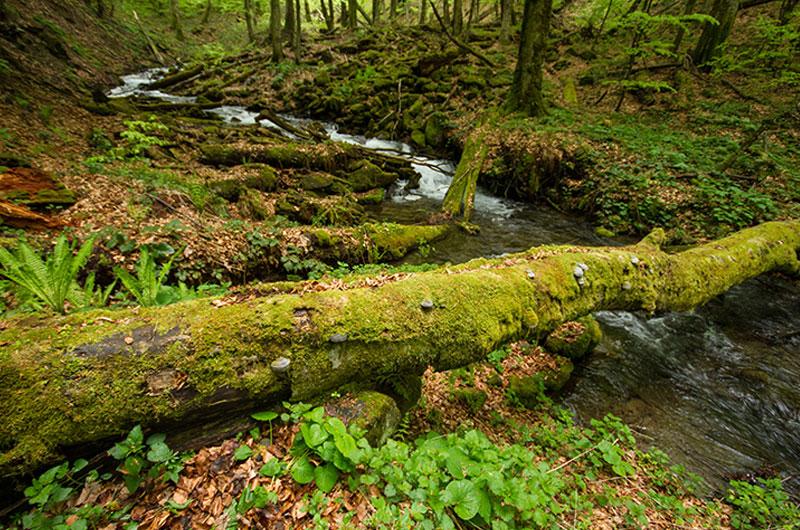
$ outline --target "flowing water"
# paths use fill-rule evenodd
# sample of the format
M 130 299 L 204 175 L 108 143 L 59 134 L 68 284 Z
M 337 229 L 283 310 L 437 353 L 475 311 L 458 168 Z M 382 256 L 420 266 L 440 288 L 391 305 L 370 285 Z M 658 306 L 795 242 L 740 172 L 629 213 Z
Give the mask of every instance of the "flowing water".
M 745 283 L 693 313 L 672 313 L 654 318 L 626 312 L 601 312 L 597 314 L 605 335 L 598 350 L 578 367 L 562 400 L 582 421 L 612 413 L 623 418 L 635 431 L 640 444 L 659 447 L 676 462 L 703 476 L 713 489 L 720 489 L 728 479 L 751 473 L 778 471 L 786 480 L 787 489 L 797 495 L 800 489 L 800 288 L 786 281 L 764 277 Z M 472 221 L 481 228 L 477 237 L 457 232 L 405 260 L 409 262 L 461 262 L 480 256 L 495 256 L 549 243 L 596 245 L 621 244 L 595 235 L 589 224 L 554 210 L 490 196 L 479 189 Z M 388 200 L 370 212 L 375 219 L 406 223 L 421 223 L 438 210 L 454 171 L 452 162 L 419 156 L 406 144 L 339 133 L 334 125 L 322 124 L 332 140 L 353 143 L 407 157 L 420 175 L 419 188 L 407 189 L 403 182 L 391 190 Z M 194 99 L 148 90 L 146 85 L 164 73 L 162 69 L 124 77 L 124 84 L 110 92 L 110 97 L 145 96 L 181 103 Z M 256 121 L 258 114 L 233 105 L 208 110 L 229 123 L 265 126 L 294 137 L 269 120 Z M 309 121 L 283 115 L 284 119 L 303 125 Z

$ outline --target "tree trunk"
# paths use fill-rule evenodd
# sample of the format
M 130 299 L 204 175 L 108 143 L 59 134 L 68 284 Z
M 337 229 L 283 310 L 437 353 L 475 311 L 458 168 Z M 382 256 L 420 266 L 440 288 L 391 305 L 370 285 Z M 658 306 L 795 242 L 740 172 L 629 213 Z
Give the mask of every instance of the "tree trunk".
M 461 367 L 482 359 L 500 345 L 522 338 L 540 339 L 561 323 L 600 310 L 682 311 L 696 307 L 748 279 L 772 270 L 800 273 L 800 221 L 770 222 L 671 256 L 658 248 L 664 232 L 657 230 L 636 246 L 591 248 L 566 246 L 541 247 L 496 259 L 481 259 L 428 272 L 385 276 L 376 284 L 362 279 L 330 286 L 318 283 L 262 285 L 253 295 L 194 300 L 165 307 L 90 311 L 62 317 L 28 316 L 5 322 L 0 335 L 0 477 L 32 470 L 59 457 L 61 448 L 104 441 L 123 434 L 138 423 L 155 428 L 208 423 L 285 400 L 310 400 L 345 386 L 371 388 L 384 381 L 419 375 L 430 366 L 439 370 Z
M 382 6 L 381 5 L 381 0 L 372 0 L 372 24 L 375 25 L 379 24 Z
M 357 18 L 358 0 L 348 0 L 347 18 L 348 22 L 348 27 L 354 30 L 357 26 Z
M 391 20 L 395 19 L 397 15 L 397 0 L 390 0 L 390 13 L 389 15 Z
M 171 27 L 176 33 L 177 38 L 182 41 L 185 37 L 182 28 L 180 12 L 179 5 L 179 0 L 170 0 L 170 21 Z
M 296 27 L 295 18 L 295 0 L 286 0 L 285 4 L 286 6 L 285 17 L 283 29 L 283 37 L 286 43 L 293 47 L 293 38 Z
M 683 39 L 685 35 L 685 28 L 681 25 L 677 30 L 673 43 L 672 48 L 672 53 L 677 56 L 679 52 Z M 683 15 L 690 15 L 694 10 L 696 4 L 696 0 L 687 0 L 684 10 Z
M 301 7 L 300 0 L 295 0 L 295 29 L 293 33 L 293 49 L 295 57 L 295 61 L 298 65 L 301 61 L 301 34 L 302 28 Z
M 714 17 L 719 23 L 718 25 L 708 23 L 704 24 L 703 31 L 692 54 L 692 58 L 695 65 L 700 66 L 704 65 L 719 53 L 719 46 L 726 41 L 733 27 L 739 6 L 739 0 L 714 0 L 710 15 Z
M 272 54 L 271 61 L 277 63 L 283 61 L 284 56 L 283 51 L 283 44 L 281 36 L 281 21 L 280 0 L 270 0 L 270 37 L 272 49 Z
M 329 32 L 333 32 L 335 25 L 335 18 L 332 3 L 329 10 L 326 0 L 320 0 L 320 4 L 322 13 L 326 24 L 326 27 Z
M 311 23 L 312 21 L 311 10 L 309 5 L 308 0 L 303 0 L 304 2 L 304 14 L 306 23 Z
M 507 45 L 510 41 L 512 0 L 501 0 L 500 4 L 501 10 L 500 20 L 501 24 L 500 35 L 500 42 Z
M 452 26 L 452 30 L 455 36 L 460 37 L 463 33 L 463 5 L 462 0 L 453 0 L 453 9 Z
M 421 0 L 420 4 L 420 8 L 419 25 L 422 26 L 426 24 L 427 20 L 427 0 Z
M 252 0 L 244 0 L 244 12 L 245 18 L 248 37 L 248 42 L 253 43 L 255 39 L 253 24 L 252 5 L 251 6 Z
M 529 116 L 539 116 L 545 113 L 545 106 L 542 92 L 543 70 L 552 9 L 552 0 L 525 0 L 518 58 L 513 81 L 506 107 L 511 111 L 520 111 L 525 113 Z
M 201 26 L 208 24 L 210 17 L 212 9 L 212 0 L 207 0 L 206 5 L 203 16 L 201 22 Z
M 450 10 L 450 5 L 449 0 L 443 0 L 443 12 L 442 14 L 445 25 L 450 26 L 452 21 Z

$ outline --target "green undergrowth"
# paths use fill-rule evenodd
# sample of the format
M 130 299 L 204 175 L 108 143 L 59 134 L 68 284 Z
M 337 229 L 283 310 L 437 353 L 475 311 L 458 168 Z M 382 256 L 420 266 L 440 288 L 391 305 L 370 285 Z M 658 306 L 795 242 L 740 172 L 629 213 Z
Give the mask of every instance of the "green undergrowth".
M 285 413 L 266 412 L 253 415 L 265 428 L 250 430 L 253 445 L 240 444 L 230 457 L 236 463 L 257 457 L 259 444 L 273 445 L 273 429 L 283 423 L 299 423 L 299 429 L 285 457 L 268 459 L 260 468 L 260 479 L 249 481 L 226 509 L 233 528 L 238 518 L 254 510 L 279 510 L 280 487 L 314 486 L 300 500 L 312 528 L 327 529 L 334 514 L 346 528 L 355 523 L 358 512 L 346 510 L 340 501 L 343 490 L 361 491 L 372 507 L 370 518 L 359 523 L 364 527 L 385 529 L 512 528 L 591 528 L 611 516 L 626 528 L 645 528 L 655 525 L 713 528 L 800 528 L 800 508 L 789 499 L 778 481 L 732 482 L 723 500 L 701 500 L 692 493 L 699 479 L 678 466 L 670 466 L 667 456 L 658 450 L 639 451 L 629 428 L 611 414 L 584 427 L 575 424 L 566 410 L 549 405 L 539 410 L 539 426 L 514 425 L 519 439 L 514 443 L 497 445 L 480 431 L 468 430 L 442 435 L 430 432 L 410 442 L 391 439 L 380 447 L 371 447 L 364 437 L 364 431 L 325 414 L 324 407 L 285 403 Z M 76 498 L 85 483 L 123 480 L 128 492 L 145 492 L 166 481 L 177 483 L 190 454 L 170 450 L 163 435 L 145 436 L 139 426 L 108 452 L 118 463 L 115 473 L 88 470 L 86 460 L 62 463 L 39 476 L 24 492 L 30 507 L 7 522 L 9 529 L 45 529 L 94 528 L 112 522 L 127 530 L 139 528 L 130 515 L 138 497 L 101 505 L 78 505 L 65 508 L 65 501 Z M 164 506 L 175 515 L 187 506 Z

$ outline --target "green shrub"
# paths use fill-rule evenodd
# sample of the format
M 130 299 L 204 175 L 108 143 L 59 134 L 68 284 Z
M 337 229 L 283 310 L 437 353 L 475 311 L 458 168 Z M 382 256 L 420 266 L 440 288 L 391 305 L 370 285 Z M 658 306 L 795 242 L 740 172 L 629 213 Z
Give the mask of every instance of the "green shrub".
M 726 497 L 726 501 L 733 506 L 734 510 L 731 514 L 731 527 L 738 529 L 780 528 L 786 530 L 800 528 L 800 506 L 791 500 L 782 487 L 780 479 L 759 479 L 757 484 L 740 481 L 731 481 L 729 490 Z

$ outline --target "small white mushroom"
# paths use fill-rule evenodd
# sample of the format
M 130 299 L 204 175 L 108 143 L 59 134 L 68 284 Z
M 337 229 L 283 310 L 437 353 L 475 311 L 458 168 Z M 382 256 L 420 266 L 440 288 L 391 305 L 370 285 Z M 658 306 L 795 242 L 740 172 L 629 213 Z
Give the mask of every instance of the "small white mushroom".
M 630 261 L 632 265 L 637 265 L 640 261 L 638 257 L 636 256 L 632 256 Z
M 622 289 L 626 291 L 631 289 L 632 287 L 631 283 L 627 281 L 622 284 Z
M 529 269 L 527 271 L 527 277 L 532 280 L 535 279 L 535 272 Z
M 582 263 L 578 263 L 577 266 L 584 270 L 582 271 L 587 271 L 589 270 L 589 266 L 587 264 L 580 262 Z
M 338 333 L 336 333 L 329 338 L 330 343 L 342 343 L 346 341 L 347 339 L 347 335 Z
M 273 361 L 270 366 L 272 370 L 277 373 L 283 373 L 287 371 L 291 363 L 290 359 L 284 357 L 280 357 Z
M 421 307 L 424 311 L 428 311 L 434 308 L 434 304 L 432 300 L 427 299 L 422 301 L 420 305 Z
M 585 273 L 583 268 L 577 265 L 576 265 L 573 270 L 573 274 L 576 279 L 582 279 Z

